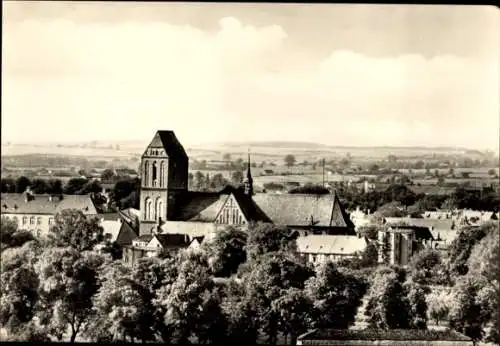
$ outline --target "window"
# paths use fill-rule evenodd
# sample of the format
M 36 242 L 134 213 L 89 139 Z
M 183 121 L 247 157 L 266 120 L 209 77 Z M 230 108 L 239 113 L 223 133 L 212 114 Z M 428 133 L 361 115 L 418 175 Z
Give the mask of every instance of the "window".
M 53 224 L 54 222 L 54 218 L 52 217 L 50 217 L 48 221 L 49 226 Z
M 24 216 L 22 219 L 22 224 L 25 225 L 26 225 L 28 221 L 28 217 Z
M 41 225 L 42 223 L 42 218 L 41 217 L 37 217 L 37 225 Z
M 17 225 L 19 221 L 17 216 L 15 216 L 14 215 L 13 220 Z
M 154 183 L 157 179 L 157 165 L 156 160 L 154 163 L 153 161 L 152 170 L 152 179 Z
M 39 229 L 37 229 L 36 232 L 36 237 L 39 238 L 41 234 L 41 230 Z
M 148 186 L 149 184 L 149 163 L 147 160 L 144 165 L 144 186 Z
M 31 217 L 30 218 L 30 225 L 34 225 L 35 223 L 35 217 L 33 216 Z

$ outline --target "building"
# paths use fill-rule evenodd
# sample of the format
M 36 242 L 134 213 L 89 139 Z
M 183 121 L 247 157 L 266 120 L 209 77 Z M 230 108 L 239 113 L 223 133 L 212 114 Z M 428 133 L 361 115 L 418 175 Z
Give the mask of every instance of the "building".
M 341 330 L 326 329 L 322 330 L 316 329 L 298 337 L 297 341 L 297 345 L 312 345 L 365 346 L 385 345 L 398 346 L 470 346 L 474 345 L 473 341 L 468 337 L 462 334 L 452 330 L 386 330 L 379 329 Z
M 365 249 L 368 243 L 366 238 L 362 237 L 347 235 L 309 235 L 296 238 L 297 251 L 304 259 L 308 263 L 315 265 L 323 264 L 329 261 L 336 262 L 343 259 L 358 258 Z
M 184 149 L 172 131 L 158 131 L 141 157 L 140 172 L 141 180 L 139 227 L 139 235 L 150 235 L 154 233 L 169 234 L 187 234 L 191 240 L 195 237 L 205 236 L 229 225 L 236 225 L 244 228 L 254 222 L 262 222 L 285 226 L 295 230 L 301 235 L 322 234 L 355 235 L 354 226 L 335 194 L 321 195 L 255 193 L 251 171 L 250 155 L 243 189 L 228 187 L 218 192 L 197 192 L 188 190 L 188 179 L 189 159 Z
M 57 196 L 33 194 L 28 187 L 26 192 L 20 194 L 10 193 L 3 193 L 0 195 L 1 203 L 1 216 L 11 220 L 17 223 L 19 229 L 28 230 L 36 237 L 45 236 L 49 233 L 50 228 L 54 223 L 54 218 L 56 214 L 66 209 L 73 209 L 78 210 L 88 216 L 97 216 L 98 213 L 94 204 L 89 195 L 63 195 Z
M 356 229 L 369 225 L 371 221 L 369 214 L 362 211 L 358 206 L 357 209 L 351 212 L 350 214 L 350 218 L 354 225 Z
M 405 265 L 409 264 L 412 256 L 423 248 L 428 247 L 432 247 L 432 243 L 434 239 L 428 228 L 415 226 L 403 225 L 393 225 L 378 231 L 379 255 L 379 263 L 390 262 L 387 264 Z M 383 256 L 389 256 L 386 258 Z
M 422 227 L 427 228 L 431 233 L 433 237 L 433 248 L 439 250 L 446 251 L 451 244 L 451 243 L 458 235 L 458 221 L 452 218 L 451 214 L 445 214 L 440 216 L 447 216 L 444 218 L 439 218 L 439 214 L 433 214 L 438 216 L 438 218 L 415 218 L 401 217 L 403 218 L 391 217 L 385 218 L 386 224 L 391 225 L 405 224 L 409 226 Z
M 138 259 L 145 257 L 155 257 L 163 253 L 174 253 L 181 249 L 184 249 L 188 247 L 191 241 L 187 235 L 183 234 L 163 234 L 158 233 L 154 234 L 143 234 L 133 240 L 131 245 L 127 245 L 123 247 L 123 260 L 127 263 L 134 265 Z

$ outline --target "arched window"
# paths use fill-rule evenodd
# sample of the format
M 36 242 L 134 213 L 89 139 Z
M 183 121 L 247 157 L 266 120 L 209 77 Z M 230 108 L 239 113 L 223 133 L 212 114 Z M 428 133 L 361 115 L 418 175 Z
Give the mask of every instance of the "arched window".
M 164 187 L 165 185 L 165 179 L 164 174 L 165 176 L 165 163 L 163 160 L 160 164 L 160 183 L 159 181 L 160 187 Z
M 151 201 L 149 197 L 145 199 L 144 206 L 144 219 L 147 220 L 150 218 L 151 208 Z
M 33 216 L 31 217 L 30 218 L 30 225 L 34 225 L 35 223 L 35 217 Z
M 156 218 L 158 221 L 160 217 L 163 217 L 164 213 L 164 206 L 163 202 L 161 198 L 157 198 L 156 201 Z
M 157 180 L 157 164 L 155 160 L 152 165 L 152 178 L 153 186 L 155 186 L 156 187 L 158 183 Z
M 144 172 L 143 176 L 144 180 L 144 186 L 149 186 L 149 163 L 147 160 L 144 165 Z
M 147 204 L 148 216 L 146 217 L 150 220 L 154 220 L 154 211 L 151 199 L 148 199 Z
M 37 217 L 37 225 L 41 225 L 42 223 L 42 218 L 41 217 Z

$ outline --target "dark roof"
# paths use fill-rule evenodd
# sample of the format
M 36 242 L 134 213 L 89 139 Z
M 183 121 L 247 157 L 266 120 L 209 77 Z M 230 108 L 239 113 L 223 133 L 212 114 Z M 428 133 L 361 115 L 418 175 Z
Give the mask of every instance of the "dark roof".
M 261 194 L 256 194 L 253 199 L 257 205 L 272 222 L 279 225 L 296 226 L 311 226 L 312 222 L 315 226 L 322 227 L 346 227 L 353 228 L 354 226 L 335 194 L 318 195 L 304 194 L 272 194 L 265 193 Z
M 393 225 L 395 226 L 390 226 L 393 231 L 414 231 L 417 239 L 432 240 L 434 240 L 434 238 L 428 227 L 424 227 L 409 225 Z
M 164 249 L 165 248 L 175 246 L 188 246 L 189 244 L 189 237 L 188 237 L 184 234 L 155 234 L 156 237 Z
M 405 223 L 412 226 L 427 227 L 431 230 L 451 230 L 455 228 L 455 221 L 452 219 L 442 219 L 420 218 L 396 217 L 387 217 L 385 219 L 388 224 L 392 224 Z
M 27 203 L 25 199 L 27 194 L 23 193 L 18 194 L 14 193 L 2 193 L 0 197 L 1 201 L 1 213 L 22 214 L 37 214 L 52 215 L 66 209 L 76 209 L 81 211 L 87 215 L 96 215 L 97 211 L 93 202 L 89 195 L 62 195 L 63 198 L 57 197 L 51 197 L 45 194 L 36 195 L 32 195 Z
M 182 145 L 178 140 L 173 131 L 167 130 L 160 130 L 156 132 L 154 137 L 148 146 L 148 148 L 163 148 L 165 151 L 168 157 L 173 158 L 189 159 L 185 151 Z
M 227 199 L 227 195 L 220 195 L 219 193 L 209 192 L 196 192 L 190 191 L 180 198 L 179 203 L 176 209 L 176 213 L 174 216 L 174 220 L 179 221 L 183 221 L 214 222 L 215 218 Z
M 153 234 L 145 234 L 138 236 L 135 240 L 143 242 L 147 242 L 149 243 L 153 238 Z
M 124 246 L 127 245 L 131 245 L 133 240 L 137 238 L 138 238 L 137 234 L 134 230 L 131 225 L 130 225 L 126 222 L 122 222 L 121 225 L 117 238 L 115 241 L 118 245 Z
M 471 341 L 471 339 L 464 335 L 452 330 L 418 330 L 414 329 L 402 330 L 361 329 L 361 330 L 350 329 L 345 330 L 324 329 L 320 330 L 314 330 L 308 333 L 299 336 L 298 340 L 383 340 L 406 341 Z

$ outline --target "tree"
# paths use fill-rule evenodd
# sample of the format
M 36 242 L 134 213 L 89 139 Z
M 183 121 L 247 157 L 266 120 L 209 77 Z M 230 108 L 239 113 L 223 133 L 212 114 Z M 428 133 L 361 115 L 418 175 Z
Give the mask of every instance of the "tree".
M 226 153 L 223 155 L 223 159 L 228 161 L 231 160 L 231 155 L 230 153 Z
M 215 276 L 228 277 L 236 272 L 240 264 L 246 262 L 246 253 L 245 248 L 247 236 L 244 232 L 232 227 L 229 227 L 217 233 L 215 237 L 211 240 L 203 243 L 202 248 L 207 254 L 208 262 L 211 272 Z
M 285 156 L 284 161 L 287 167 L 291 167 L 295 165 L 296 161 L 295 155 L 289 154 Z
M 406 329 L 410 328 L 411 322 L 409 302 L 406 297 L 407 293 L 403 286 L 405 274 L 397 270 L 382 267 L 376 273 L 371 286 L 368 292 L 368 301 L 365 313 L 368 317 L 369 327 L 384 329 Z
M 306 185 L 292 189 L 288 192 L 291 194 L 314 194 L 318 195 L 329 194 L 330 192 L 328 189 L 320 185 L 308 184 L 306 184 Z
M 430 293 L 427 297 L 428 312 L 429 318 L 433 319 L 438 326 L 441 321 L 447 320 L 452 300 L 452 297 L 449 292 L 444 290 L 439 291 L 434 291 Z
M 407 294 L 408 306 L 409 308 L 410 326 L 411 329 L 427 329 L 427 323 L 428 319 L 427 314 L 428 307 L 426 299 L 426 295 L 429 291 L 427 287 L 413 282 L 406 282 L 404 287 Z
M 106 182 L 110 182 L 114 180 L 116 177 L 115 172 L 111 169 L 106 169 L 102 172 L 101 177 L 101 179 Z
M 41 325 L 46 327 L 47 331 L 61 340 L 68 328 L 70 329 L 70 342 L 74 343 L 76 338 L 90 318 L 92 313 L 92 299 L 99 287 L 98 272 L 105 261 L 103 257 L 90 252 L 82 252 L 69 248 L 47 248 L 40 256 L 35 268 L 41 283 L 40 292 L 42 303 L 42 307 L 38 313 L 38 317 Z
M 296 342 L 297 336 L 307 331 L 307 330 L 311 323 L 311 318 L 310 313 L 314 304 L 304 292 L 305 291 L 295 288 L 291 288 L 284 291 L 280 297 L 272 302 L 272 307 L 273 313 L 277 315 L 277 329 L 286 336 L 291 335 L 291 344 L 295 346 Z
M 134 287 L 131 278 L 131 269 L 119 262 L 115 262 L 104 268 L 99 275 L 101 286 L 95 296 L 92 317 L 85 331 L 85 335 L 96 341 L 127 341 L 127 337 L 131 342 L 137 334 L 136 329 L 138 320 L 140 316 L 139 312 L 143 303 L 141 295 Z
M 2 251 L 5 249 L 13 247 L 20 247 L 29 242 L 35 240 L 31 232 L 24 230 L 19 230 L 16 222 L 7 218 L 2 215 L 0 222 L 0 231 L 1 247 Z
M 479 281 L 469 277 L 464 277 L 459 280 L 453 289 L 453 302 L 449 314 L 449 323 L 450 327 L 468 336 L 474 341 L 480 340 L 483 336 L 483 329 L 485 321 L 481 305 L 478 301 L 478 294 L 481 288 Z
M 467 262 L 474 246 L 480 242 L 488 234 L 492 232 L 498 231 L 498 226 L 493 222 L 483 224 L 479 227 L 465 227 L 459 230 L 458 235 L 452 242 L 449 249 L 449 260 L 452 272 L 456 273 L 460 275 L 466 275 L 469 269 L 467 263 Z
M 63 247 L 69 246 L 79 251 L 84 251 L 93 249 L 94 246 L 103 241 L 103 229 L 100 225 L 100 220 L 96 217 L 88 217 L 78 210 L 67 209 L 60 212 L 55 215 L 55 223 L 50 230 L 49 236 L 49 240 L 54 246 Z
M 366 237 L 371 240 L 377 240 L 378 238 L 378 233 L 382 226 L 374 224 L 369 224 L 371 225 L 362 226 L 358 229 L 357 233 L 362 236 Z
M 339 271 L 335 264 L 331 262 L 328 262 L 321 267 L 316 275 L 308 280 L 305 289 L 314 306 L 313 311 L 313 324 L 314 328 L 327 328 L 346 329 L 354 323 L 357 309 L 361 304 L 361 300 L 365 292 L 367 287 L 366 283 L 360 280 L 349 273 Z
M 206 184 L 205 177 L 200 171 L 196 171 L 195 176 L 195 181 L 196 189 L 200 190 L 204 188 L 205 184 Z
M 446 285 L 451 283 L 451 278 L 448 270 L 442 260 L 441 255 L 439 252 L 433 249 L 425 249 L 415 255 L 412 259 L 410 266 L 412 271 L 411 275 L 414 282 L 421 284 Z
M 226 186 L 228 182 L 227 181 L 223 176 L 222 174 L 218 173 L 212 177 L 210 184 L 210 187 L 213 189 L 218 189 L 222 188 Z
M 49 187 L 47 181 L 43 179 L 34 179 L 32 182 L 31 186 L 31 190 L 36 194 L 43 194 L 48 192 Z
M 21 193 L 25 192 L 27 188 L 31 185 L 31 180 L 24 176 L 20 176 L 16 181 L 16 193 Z
M 242 183 L 243 179 L 243 173 L 240 171 L 235 171 L 234 173 L 233 171 L 232 177 L 231 179 L 233 183 L 237 185 Z
M 20 248 L 13 248 L 5 250 L 1 255 L 2 269 L 0 277 L 1 290 L 0 291 L 0 325 L 6 327 L 10 332 L 19 333 L 23 326 L 27 323 L 31 321 L 35 313 L 39 297 L 38 291 L 39 279 L 33 267 L 34 260 L 31 246 L 28 244 Z
M 268 253 L 251 262 L 249 270 L 243 277 L 244 285 L 257 313 L 257 320 L 260 327 L 260 331 L 267 336 L 268 342 L 275 343 L 279 329 L 278 324 L 278 316 L 272 308 L 272 303 L 281 297 L 286 289 L 292 288 L 303 289 L 306 280 L 313 275 L 312 269 L 304 266 L 298 262 L 295 258 L 284 253 L 278 253 Z
M 64 187 L 63 192 L 66 194 L 70 195 L 81 194 L 85 194 L 84 191 L 86 185 L 87 185 L 88 181 L 87 179 L 81 178 L 73 178 L 68 181 Z
M 1 193 L 15 193 L 16 191 L 16 182 L 14 179 L 10 178 L 2 178 L 1 181 Z
M 263 223 L 259 223 L 251 226 L 248 232 L 247 246 L 246 247 L 247 257 L 251 260 L 255 259 L 259 256 L 266 253 L 271 252 L 293 250 L 295 249 L 295 242 L 296 236 L 290 229 L 269 224 Z
M 218 294 L 214 294 L 214 282 L 207 273 L 208 264 L 203 255 L 191 253 L 184 259 L 180 265 L 178 277 L 168 290 L 160 290 L 155 303 L 163 313 L 163 320 L 166 328 L 170 330 L 170 340 L 164 342 L 186 342 L 192 337 L 197 338 L 201 343 L 211 341 L 216 341 L 224 335 L 224 316 L 220 307 Z M 214 330 L 218 331 L 216 334 Z
M 383 205 L 377 209 L 376 213 L 381 216 L 384 217 L 403 217 L 407 215 L 402 204 L 399 202 L 392 202 Z

